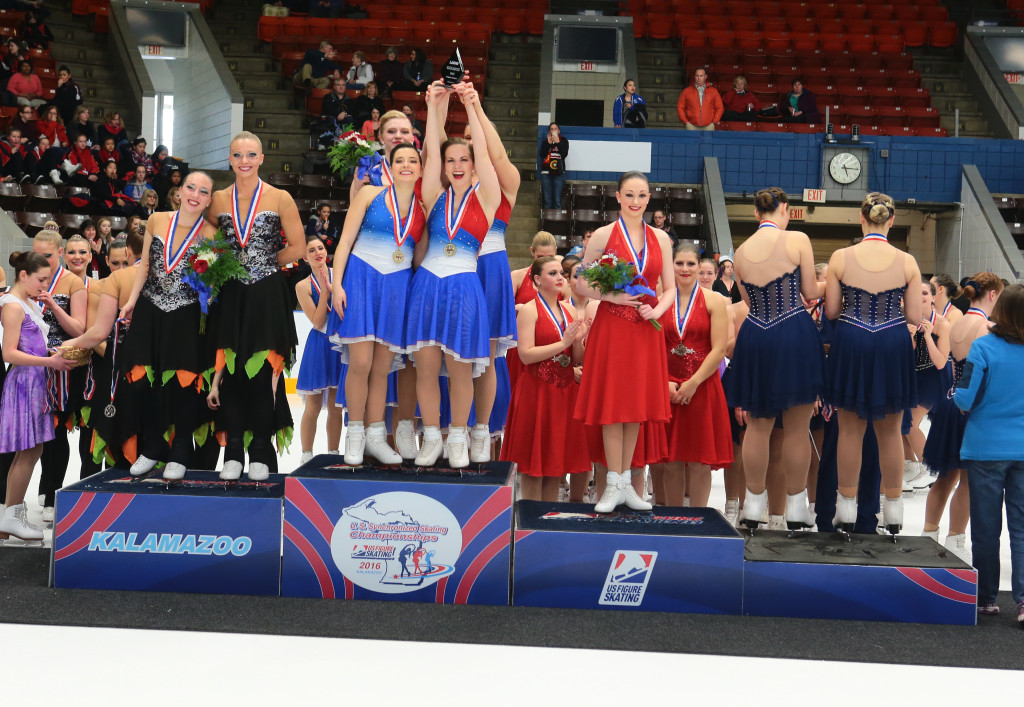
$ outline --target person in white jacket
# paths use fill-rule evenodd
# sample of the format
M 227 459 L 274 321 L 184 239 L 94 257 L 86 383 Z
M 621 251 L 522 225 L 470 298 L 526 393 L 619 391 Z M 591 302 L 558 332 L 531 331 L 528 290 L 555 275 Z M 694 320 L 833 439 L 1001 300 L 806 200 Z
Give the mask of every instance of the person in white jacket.
M 361 90 L 365 88 L 366 84 L 374 80 L 374 75 L 372 67 L 366 60 L 366 54 L 362 51 L 358 50 L 353 53 L 352 65 L 348 71 L 346 79 L 346 89 Z

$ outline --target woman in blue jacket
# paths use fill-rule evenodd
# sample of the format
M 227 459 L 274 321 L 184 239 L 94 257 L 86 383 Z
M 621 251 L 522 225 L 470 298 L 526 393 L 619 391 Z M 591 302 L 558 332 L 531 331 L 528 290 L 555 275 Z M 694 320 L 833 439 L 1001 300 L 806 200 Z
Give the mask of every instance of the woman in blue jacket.
M 625 92 L 616 98 L 613 107 L 613 122 L 615 127 L 642 128 L 646 126 L 648 116 L 645 100 L 637 93 L 636 82 L 632 79 L 628 79 L 623 86 Z
M 1011 553 L 1011 594 L 1017 605 L 1017 620 L 1024 627 L 1024 387 L 1020 373 L 1024 368 L 1024 285 L 1014 284 L 1005 288 L 992 313 L 990 334 L 973 341 L 953 399 L 961 410 L 969 413 L 960 455 L 969 477 L 973 565 L 978 571 L 978 613 L 990 615 L 998 614 L 997 596 L 1000 573 L 999 551 L 1004 499 Z

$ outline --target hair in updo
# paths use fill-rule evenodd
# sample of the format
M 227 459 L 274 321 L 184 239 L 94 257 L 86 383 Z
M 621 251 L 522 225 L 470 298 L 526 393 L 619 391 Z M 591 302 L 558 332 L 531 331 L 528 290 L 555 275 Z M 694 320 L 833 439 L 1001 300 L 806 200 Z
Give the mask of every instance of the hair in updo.
M 257 143 L 260 151 L 262 154 L 263 148 L 261 139 L 255 134 L 249 131 L 244 130 L 233 137 L 230 144 L 232 145 L 236 142 L 242 140 L 251 140 Z
M 419 151 L 414 144 L 407 142 L 403 142 L 393 147 L 388 155 L 388 159 L 389 163 L 393 162 L 395 153 L 402 149 L 412 149 L 419 157 Z
M 755 195 L 755 207 L 758 212 L 763 214 L 774 212 L 783 203 L 788 204 L 788 196 L 780 187 L 770 187 L 759 191 Z
M 994 324 L 991 329 L 991 333 L 1012 343 L 1019 344 L 1024 344 L 1024 285 L 1018 284 L 1011 284 L 1005 288 L 996 303 L 990 319 Z
M 15 278 L 23 271 L 30 275 L 33 274 L 42 268 L 49 268 L 50 264 L 47 258 L 41 254 L 31 251 L 16 251 L 11 253 L 9 260 L 9 264 L 15 271 Z
M 861 213 L 868 222 L 875 224 L 883 224 L 892 218 L 895 213 L 894 202 L 890 196 L 876 192 L 872 192 L 867 195 L 862 202 Z
M 931 293 L 933 297 L 937 294 L 937 289 L 934 283 L 926 276 L 922 275 L 921 278 L 922 284 L 927 284 Z
M 624 184 L 628 181 L 634 179 L 639 179 L 649 185 L 649 181 L 646 175 L 642 172 L 633 170 L 635 171 L 629 171 L 621 175 L 617 183 L 617 191 L 621 191 Z
M 960 288 L 950 275 L 943 273 L 937 273 L 932 277 L 932 281 L 939 287 L 944 288 L 946 297 L 951 300 L 959 297 L 962 293 Z
M 675 256 L 681 253 L 691 253 L 699 262 L 701 254 L 699 246 L 691 241 L 681 241 L 673 248 L 673 261 Z
M 551 256 L 544 256 L 533 261 L 530 272 L 531 280 L 541 275 L 545 266 L 553 262 L 559 262 L 558 258 Z
M 468 149 L 471 161 L 475 162 L 475 155 L 473 145 L 466 141 L 465 139 L 456 137 L 449 138 L 442 144 L 441 149 L 442 161 L 446 158 L 447 151 L 453 146 L 460 145 L 466 146 Z
M 540 231 L 533 237 L 530 248 L 534 251 L 541 247 L 557 247 L 556 241 L 554 235 L 546 231 Z
M 984 296 L 987 292 L 992 291 L 999 293 L 1003 291 L 1004 287 L 1004 282 L 1000 277 L 991 272 L 979 272 L 969 278 L 962 290 L 963 295 L 973 302 Z

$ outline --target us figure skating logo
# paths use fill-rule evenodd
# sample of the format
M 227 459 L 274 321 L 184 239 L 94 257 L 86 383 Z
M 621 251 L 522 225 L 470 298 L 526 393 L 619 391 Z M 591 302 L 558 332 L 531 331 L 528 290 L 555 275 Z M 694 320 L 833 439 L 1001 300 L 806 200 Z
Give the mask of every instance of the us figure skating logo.
M 657 551 L 626 551 L 620 550 L 615 552 L 599 601 L 599 605 L 614 606 L 641 606 L 654 567 Z
M 460 524 L 448 508 L 432 498 L 411 492 L 388 492 L 372 496 L 344 509 L 332 535 L 331 546 L 333 559 L 344 576 L 358 586 L 372 591 L 384 593 L 405 593 L 427 587 L 455 571 L 455 562 L 462 550 L 462 536 Z

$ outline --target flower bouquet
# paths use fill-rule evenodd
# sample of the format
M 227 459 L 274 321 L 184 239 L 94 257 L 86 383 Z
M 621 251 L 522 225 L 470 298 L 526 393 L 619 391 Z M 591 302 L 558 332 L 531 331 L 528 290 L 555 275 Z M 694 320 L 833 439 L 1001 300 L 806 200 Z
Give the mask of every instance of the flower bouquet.
M 377 152 L 381 147 L 380 143 L 367 141 L 362 134 L 354 130 L 350 130 L 339 135 L 337 142 L 332 146 L 328 152 L 331 168 L 342 177 L 346 177 L 353 168 L 357 168 L 356 179 L 362 179 L 367 171 L 379 165 L 381 159 Z
M 654 291 L 648 285 L 645 278 L 639 274 L 634 262 L 619 259 L 613 250 L 608 250 L 596 261 L 583 268 L 579 273 L 588 284 L 604 294 L 609 294 L 623 292 L 628 295 L 642 295 L 640 303 L 646 303 L 653 307 L 657 304 Z M 635 307 L 620 305 L 613 307 L 611 311 L 617 315 L 630 321 L 639 322 L 644 321 Z M 647 321 L 659 332 L 662 328 L 657 320 L 651 319 Z
M 204 239 L 200 241 L 196 250 L 188 259 L 191 269 L 182 281 L 198 294 L 201 313 L 199 332 L 205 333 L 209 304 L 217 299 L 224 284 L 232 279 L 245 280 L 248 276 L 248 272 L 233 254 L 222 230 L 218 230 L 212 239 Z

